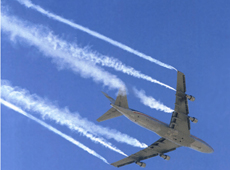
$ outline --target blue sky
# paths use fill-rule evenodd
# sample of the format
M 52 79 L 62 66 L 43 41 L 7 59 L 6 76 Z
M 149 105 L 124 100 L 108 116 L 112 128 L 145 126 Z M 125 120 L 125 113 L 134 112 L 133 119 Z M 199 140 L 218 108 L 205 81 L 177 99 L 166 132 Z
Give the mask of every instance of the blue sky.
M 187 93 L 196 97 L 195 102 L 189 102 L 190 115 L 198 118 L 199 122 L 191 125 L 191 133 L 205 141 L 215 149 L 213 154 L 203 154 L 187 148 L 179 148 L 175 151 L 168 154 L 171 158 L 170 162 L 158 157 L 152 158 L 144 161 L 147 165 L 146 169 L 226 169 L 230 167 L 229 158 L 227 152 L 230 148 L 228 143 L 229 137 L 230 108 L 228 100 L 230 73 L 229 65 L 230 43 L 230 5 L 229 1 L 167 1 L 119 1 L 115 0 L 107 1 L 56 1 L 52 0 L 42 1 L 34 0 L 30 2 L 53 13 L 108 37 L 174 67 L 186 75 Z M 91 77 L 73 70 L 69 65 L 64 64 L 62 59 L 57 61 L 54 57 L 61 55 L 59 50 L 51 49 L 51 55 L 49 49 L 40 49 L 31 42 L 5 31 L 9 28 L 2 23 L 3 30 L 1 36 L 1 79 L 9 81 L 12 87 L 19 87 L 28 91 L 29 95 L 35 94 L 48 103 L 62 109 L 67 109 L 70 113 L 79 113 L 82 118 L 101 126 L 116 130 L 149 145 L 159 139 L 157 135 L 131 122 L 125 116 L 99 123 L 95 120 L 110 108 L 109 102 L 100 91 L 108 93 L 111 97 L 115 98 L 118 90 L 114 84 L 106 85 L 101 81 L 96 81 Z M 2 169 L 59 169 L 114 169 L 114 167 L 107 164 L 28 118 L 2 105 L 1 110 L 1 141 Z M 30 8 L 26 7 L 16 1 L 2 1 L 2 14 L 11 17 L 12 23 L 17 17 L 25 28 L 24 32 L 40 30 L 39 36 L 47 37 L 47 33 L 52 33 L 57 39 L 62 40 L 69 44 L 77 44 L 80 49 L 88 47 L 93 54 L 111 57 L 143 73 L 176 89 L 176 71 L 162 67 L 97 38 L 82 31 L 48 17 Z M 103 73 L 108 74 L 125 84 L 128 90 L 128 99 L 129 107 L 140 111 L 165 122 L 170 123 L 171 114 L 151 108 L 142 104 L 139 98 L 134 94 L 133 87 L 145 90 L 145 94 L 152 97 L 174 110 L 175 91 L 155 83 L 134 77 L 96 63 L 97 69 L 102 70 Z M 80 142 L 101 155 L 110 163 L 121 160 L 124 156 L 90 140 L 83 135 L 50 119 L 44 118 L 27 108 L 27 112 Z M 141 149 L 117 141 L 113 139 L 105 139 L 128 155 L 135 153 Z M 91 72 L 96 64 L 87 65 L 90 61 L 81 59 L 85 68 Z M 120 169 L 140 169 L 137 165 L 131 164 Z M 62 56 L 69 56 L 69 51 L 64 51 Z M 20 29 L 14 26 L 15 31 Z M 75 63 L 77 66 L 81 61 Z

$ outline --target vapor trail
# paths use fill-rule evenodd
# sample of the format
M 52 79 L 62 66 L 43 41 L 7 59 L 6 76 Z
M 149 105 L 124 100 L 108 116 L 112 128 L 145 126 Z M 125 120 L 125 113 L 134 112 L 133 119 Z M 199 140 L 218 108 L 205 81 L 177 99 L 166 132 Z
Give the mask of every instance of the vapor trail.
M 63 62 L 59 61 L 64 61 L 64 66 L 71 69 L 76 72 L 81 72 L 82 75 L 89 75 L 98 81 L 102 81 L 106 85 L 114 87 L 119 88 L 123 82 L 117 78 L 113 75 L 111 75 L 107 72 L 103 72 L 94 64 L 102 64 L 100 65 L 113 68 L 117 71 L 120 71 L 126 74 L 152 82 L 160 85 L 175 91 L 175 89 L 170 86 L 163 83 L 153 78 L 138 71 L 131 67 L 127 66 L 120 61 L 111 57 L 105 56 L 91 51 L 86 48 L 79 48 L 76 44 L 72 44 L 65 41 L 52 34 L 52 31 L 45 31 L 38 27 L 30 26 L 24 24 L 18 20 L 12 17 L 8 17 L 2 14 L 2 23 L 3 31 L 10 32 L 12 36 L 17 36 L 27 41 L 28 43 L 36 46 L 47 55 L 51 56 L 55 62 L 57 62 L 59 66 L 63 67 Z M 86 66 L 85 60 L 89 61 Z
M 12 42 L 14 41 L 16 36 L 20 37 L 23 41 L 31 45 L 35 46 L 48 57 L 52 57 L 53 61 L 57 63 L 59 67 L 65 67 L 71 70 L 76 73 L 80 73 L 84 77 L 90 77 L 94 79 L 92 80 L 101 82 L 105 85 L 109 86 L 111 88 L 119 88 L 125 84 L 115 76 L 99 68 L 93 63 L 85 62 L 80 59 L 73 57 L 73 54 L 68 50 L 70 49 L 67 43 L 55 43 L 58 39 L 49 32 L 49 35 L 46 34 L 47 30 L 41 31 L 41 28 L 37 27 L 32 27 L 28 24 L 17 19 L 13 17 L 9 17 L 3 14 L 2 13 L 1 19 L 2 25 L 2 32 L 10 33 Z M 102 130 L 99 134 L 103 134 L 109 138 L 116 138 L 117 141 L 128 143 L 131 145 L 144 148 L 148 145 L 139 143 L 136 139 L 130 140 L 130 136 L 124 137 L 124 135 L 113 137 L 113 134 L 106 132 Z M 79 48 L 75 50 L 80 50 L 79 56 L 83 55 L 83 51 Z
M 22 110 L 18 107 L 0 98 L 0 102 L 7 107 L 33 120 L 46 128 L 51 131 L 62 137 L 70 142 L 74 144 L 85 151 L 100 159 L 106 163 L 109 164 L 105 158 L 104 158 L 93 150 L 92 150 L 86 146 L 81 143 L 77 141 L 71 137 L 63 133 L 51 126 L 42 121 L 31 115 Z
M 173 111 L 172 109 L 166 106 L 158 101 L 152 97 L 151 96 L 147 96 L 145 95 L 145 91 L 141 90 L 142 91 L 138 91 L 136 88 L 133 88 L 133 90 L 135 94 L 139 99 L 140 97 L 141 102 L 145 105 L 151 107 L 149 108 L 153 108 L 157 110 L 163 111 L 167 113 L 172 113 Z
M 87 62 L 72 56 L 68 50 L 67 52 L 66 44 L 55 44 L 50 37 L 54 37 L 51 32 L 47 33 L 47 29 L 40 26 L 29 26 L 29 24 L 21 21 L 13 17 L 10 17 L 2 13 L 1 14 L 1 25 L 2 31 L 6 33 L 10 33 L 12 41 L 15 41 L 15 37 L 20 37 L 19 41 L 22 41 L 30 45 L 37 47 L 46 57 L 50 58 L 61 68 L 66 68 L 71 70 L 75 73 L 80 75 L 85 78 L 92 78 L 96 82 L 100 82 L 104 85 L 109 87 L 118 89 L 122 86 L 125 86 L 123 82 L 118 78 L 114 75 L 107 72 L 93 63 Z M 55 46 L 57 45 L 64 45 L 62 46 Z
M 109 43 L 122 49 L 138 56 L 161 66 L 169 69 L 173 69 L 177 71 L 177 69 L 170 65 L 164 63 L 158 60 L 146 55 L 123 44 L 107 37 L 103 35 L 89 29 L 73 22 L 69 20 L 52 13 L 46 10 L 39 6 L 34 4 L 29 0 L 16 0 L 20 3 L 24 5 L 29 8 L 31 8 L 39 12 L 48 17 L 58 21 L 66 24 L 76 29 L 78 29 L 89 34 L 93 36 Z
M 2 81 L 1 92 L 2 98 L 14 104 L 19 106 L 28 111 L 39 113 L 43 118 L 47 118 L 53 120 L 62 125 L 66 126 L 72 130 L 76 130 L 92 140 L 91 136 L 85 135 L 89 133 L 96 136 L 103 136 L 108 139 L 113 139 L 119 142 L 128 144 L 132 146 L 143 148 L 147 147 L 147 145 L 138 141 L 138 140 L 120 132 L 113 129 L 109 129 L 95 124 L 86 119 L 81 117 L 78 113 L 72 114 L 67 108 L 63 109 L 60 109 L 47 100 L 45 100 L 34 94 L 32 96 L 27 90 L 18 88 L 11 87 L 6 81 Z M 97 137 L 97 143 L 101 138 L 100 144 L 104 144 L 102 142 L 106 141 L 102 138 Z M 122 152 L 114 147 L 113 150 L 125 155 L 127 155 Z M 107 142 L 106 147 L 110 144 Z M 112 146 L 108 147 L 111 149 Z
M 133 76 L 133 77 L 143 79 L 153 83 L 155 83 L 170 89 L 176 91 L 174 88 L 153 78 L 140 72 L 129 66 L 127 66 L 117 59 L 110 57 L 91 52 L 86 49 L 82 49 L 81 54 L 78 49 L 77 51 L 73 44 L 69 49 L 70 53 L 71 51 L 72 56 L 75 56 L 82 59 L 87 60 L 96 64 L 100 64 L 103 66 L 109 67 L 115 69 L 116 71 L 120 71 L 126 74 Z M 58 42 L 57 38 L 55 41 L 54 40 L 53 38 L 52 41 L 57 42 L 61 43 L 60 42 L 60 39 Z M 63 40 L 62 43 L 64 43 Z

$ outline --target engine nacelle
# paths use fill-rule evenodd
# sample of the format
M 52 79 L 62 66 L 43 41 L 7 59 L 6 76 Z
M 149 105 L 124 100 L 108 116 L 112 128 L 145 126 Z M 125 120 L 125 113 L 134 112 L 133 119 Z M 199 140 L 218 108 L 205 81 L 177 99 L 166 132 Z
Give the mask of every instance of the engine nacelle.
M 146 167 L 146 163 L 142 162 L 134 162 L 141 167 L 144 167 L 142 168 Z
M 170 160 L 170 156 L 162 154 L 160 154 L 160 158 L 161 157 L 166 160 Z
M 186 95 L 187 98 L 191 101 L 195 101 L 195 97 L 194 97 L 191 95 Z
M 194 117 L 189 117 L 189 121 L 190 119 L 193 123 L 197 123 L 198 121 L 198 119 Z

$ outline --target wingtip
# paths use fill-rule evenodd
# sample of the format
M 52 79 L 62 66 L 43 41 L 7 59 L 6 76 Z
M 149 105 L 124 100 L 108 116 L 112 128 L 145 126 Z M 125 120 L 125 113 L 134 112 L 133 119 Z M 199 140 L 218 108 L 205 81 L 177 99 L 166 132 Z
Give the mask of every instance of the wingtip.
M 115 167 L 119 167 L 117 166 L 113 163 L 109 164 Z
M 177 71 L 177 74 L 180 75 L 184 75 L 184 73 L 180 71 Z
M 108 94 L 102 91 L 101 92 L 106 96 L 108 96 Z
M 95 121 L 100 122 L 100 119 L 99 118 Z

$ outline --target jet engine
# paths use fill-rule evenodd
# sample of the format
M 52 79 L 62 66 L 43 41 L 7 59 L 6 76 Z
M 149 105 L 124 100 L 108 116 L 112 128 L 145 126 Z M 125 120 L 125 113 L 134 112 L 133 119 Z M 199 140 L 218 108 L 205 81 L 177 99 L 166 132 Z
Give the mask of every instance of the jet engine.
M 160 154 L 160 158 L 161 157 L 166 160 L 170 160 L 170 156 L 162 154 Z
M 195 101 L 195 97 L 194 97 L 191 95 L 186 95 L 187 98 L 191 101 Z
M 146 167 L 146 163 L 142 162 L 134 162 L 141 167 L 144 167 L 142 168 Z
M 186 93 L 186 98 L 187 98 L 191 101 L 195 101 L 195 97 L 191 95 L 187 95 Z
M 190 119 L 193 123 L 197 123 L 198 121 L 198 119 L 194 117 L 189 117 L 189 121 Z

